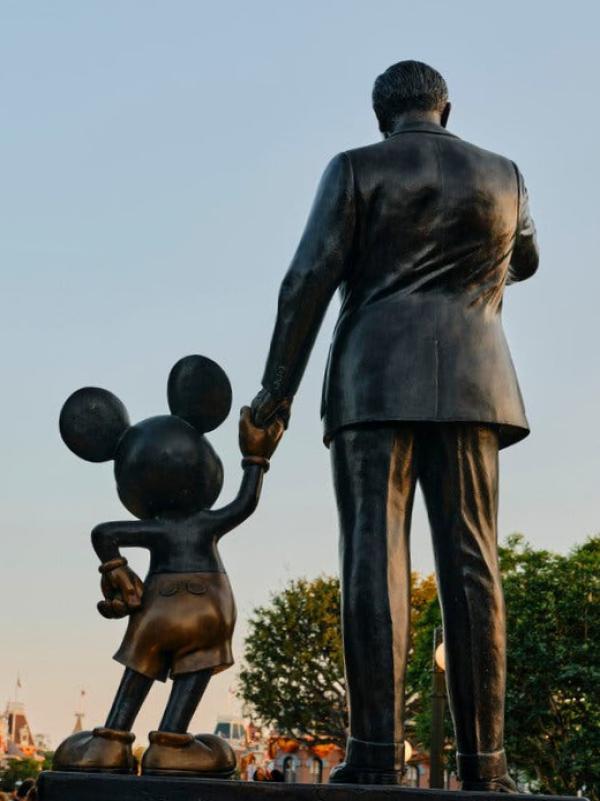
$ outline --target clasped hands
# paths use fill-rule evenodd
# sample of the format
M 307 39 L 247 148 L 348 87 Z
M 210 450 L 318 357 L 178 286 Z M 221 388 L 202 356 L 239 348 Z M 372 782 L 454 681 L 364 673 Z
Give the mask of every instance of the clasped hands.
M 252 407 L 245 406 L 241 409 L 239 427 L 239 444 L 243 457 L 253 457 L 265 460 L 266 465 L 276 449 L 289 422 L 291 402 L 289 399 L 277 400 L 267 389 L 262 389 L 252 402 Z M 103 599 L 97 605 L 98 611 L 103 617 L 112 619 L 125 617 L 141 607 L 144 584 L 135 572 L 128 567 L 127 560 L 121 556 L 101 565 L 99 569 L 102 575 L 101 588 Z
M 143 590 L 143 583 L 136 573 L 128 567 L 126 559 L 119 557 L 101 565 L 99 569 L 102 575 L 101 584 L 101 591 L 104 597 L 97 605 L 99 613 L 106 618 L 121 618 L 130 614 L 141 606 Z

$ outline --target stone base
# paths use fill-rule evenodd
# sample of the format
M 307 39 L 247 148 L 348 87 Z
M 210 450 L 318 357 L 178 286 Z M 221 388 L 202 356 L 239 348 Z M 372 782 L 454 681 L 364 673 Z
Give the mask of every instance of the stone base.
M 39 801 L 434 801 L 439 798 L 445 801 L 507 801 L 533 801 L 586 801 L 565 796 L 560 796 L 488 793 L 434 790 L 392 786 L 330 785 L 255 782 L 169 777 L 144 777 L 51 771 L 41 772 L 38 784 Z

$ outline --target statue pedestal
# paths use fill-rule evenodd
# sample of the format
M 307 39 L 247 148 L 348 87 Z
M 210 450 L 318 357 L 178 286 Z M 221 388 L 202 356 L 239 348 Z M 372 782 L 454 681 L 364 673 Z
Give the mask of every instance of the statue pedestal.
M 507 801 L 507 794 L 448 791 L 389 786 L 331 785 L 248 782 L 171 777 L 140 777 L 91 773 L 77 773 L 45 771 L 41 775 L 38 783 L 39 801 L 434 801 L 438 799 L 449 801 Z M 572 797 L 516 794 L 508 797 L 515 801 L 559 801 Z

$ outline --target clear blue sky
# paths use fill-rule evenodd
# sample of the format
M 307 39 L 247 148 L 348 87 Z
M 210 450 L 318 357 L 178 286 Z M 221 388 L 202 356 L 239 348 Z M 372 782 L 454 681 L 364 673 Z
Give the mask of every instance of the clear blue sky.
M 55 746 L 70 729 L 80 686 L 87 688 L 87 725 L 102 724 L 121 670 L 111 658 L 125 623 L 105 621 L 94 612 L 100 589 L 88 532 L 98 521 L 123 517 L 109 466 L 78 461 L 61 443 L 56 426 L 60 405 L 72 390 L 86 384 L 105 386 L 120 395 L 135 420 L 166 411 L 165 384 L 169 369 L 180 356 L 199 351 L 219 361 L 231 377 L 236 409 L 257 391 L 272 325 L 279 282 L 295 248 L 321 171 L 333 153 L 378 139 L 369 93 L 376 75 L 394 61 L 411 57 L 430 62 L 447 77 L 454 107 L 450 128 L 459 135 L 514 159 L 527 177 L 543 255 L 538 277 L 506 292 L 505 322 L 534 434 L 502 456 L 500 535 L 522 530 L 535 545 L 563 551 L 598 530 L 599 425 L 598 308 L 600 293 L 598 214 L 598 8 L 596 3 L 389 1 L 332 0 L 328 2 L 131 0 L 125 3 L 3 0 L 0 6 L 0 206 L 2 389 L 2 501 L 0 702 L 11 693 L 19 670 L 34 729 L 51 733 Z M 336 570 L 336 514 L 318 416 L 320 384 L 334 313 L 327 318 L 295 406 L 292 426 L 275 459 L 256 516 L 223 542 L 222 553 L 239 602 L 238 657 L 247 613 L 291 577 Z M 235 414 L 211 438 L 226 464 L 226 483 L 221 502 L 233 497 L 240 479 Z M 212 727 L 216 713 L 230 710 L 227 689 L 235 679 L 235 669 L 216 678 L 195 720 L 195 730 Z M 420 504 L 413 523 L 414 567 L 429 572 L 432 562 L 427 525 Z M 157 723 L 166 692 L 162 687 L 154 692 L 136 727 L 140 742 Z M 143 555 L 131 559 L 143 571 Z

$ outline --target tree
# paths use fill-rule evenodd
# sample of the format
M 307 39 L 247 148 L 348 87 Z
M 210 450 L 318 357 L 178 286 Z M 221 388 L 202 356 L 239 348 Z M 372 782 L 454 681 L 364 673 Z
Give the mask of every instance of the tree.
M 600 537 L 591 538 L 565 556 L 533 549 L 519 536 L 513 536 L 500 551 L 508 618 L 508 681 L 506 727 L 507 750 L 512 765 L 526 775 L 540 792 L 574 794 L 580 789 L 597 801 L 600 797 Z
M 581 789 L 594 801 L 600 801 L 600 537 L 591 538 L 565 556 L 531 548 L 520 535 L 514 535 L 499 549 L 507 612 L 508 644 L 508 670 L 506 712 L 506 743 L 511 772 L 540 792 L 574 794 Z M 245 664 L 240 676 L 241 696 L 262 722 L 277 726 L 282 734 L 299 738 L 307 735 L 344 744 L 346 720 L 341 640 L 339 630 L 339 586 L 336 578 L 321 578 L 311 582 L 304 579 L 292 582 L 268 604 L 254 611 L 246 643 Z M 407 673 L 407 733 L 412 746 L 428 752 L 430 738 L 433 629 L 442 623 L 433 577 L 412 576 L 412 647 Z M 452 745 L 452 724 L 447 714 L 446 727 L 448 745 Z M 453 765 L 453 751 L 449 751 L 449 767 Z
M 600 799 L 600 537 L 592 538 L 565 556 L 531 548 L 520 535 L 512 535 L 499 550 L 506 603 L 508 643 L 506 717 L 506 745 L 511 772 L 540 792 L 574 794 L 580 789 L 596 801 Z M 414 724 L 414 741 L 427 751 L 430 735 L 431 713 L 430 699 L 433 631 L 442 622 L 439 605 L 435 597 L 422 612 L 415 624 L 412 658 L 407 671 L 407 688 L 418 696 Z M 448 744 L 452 743 L 453 735 L 450 718 L 447 714 L 446 729 Z M 448 752 L 449 767 L 453 765 L 453 751 Z
M 9 766 L 0 773 L 0 789 L 7 792 L 13 791 L 17 783 L 21 782 L 28 778 L 37 778 L 40 771 L 40 765 L 36 760 L 29 758 L 15 759 L 10 760 Z
M 423 602 L 419 613 L 415 618 L 412 626 L 411 647 L 406 676 L 407 717 L 406 726 L 406 733 L 411 745 L 421 751 L 428 752 L 430 745 L 432 706 L 431 704 L 434 632 L 436 628 L 442 625 L 441 610 L 438 602 L 435 581 L 433 576 L 427 578 L 432 586 L 427 599 Z M 445 715 L 446 740 L 450 743 L 453 736 L 452 723 L 447 705 Z M 454 767 L 451 761 L 447 767 Z
M 249 632 L 245 642 L 244 665 L 240 672 L 240 696 L 255 715 L 265 724 L 275 726 L 282 734 L 299 739 L 310 738 L 345 745 L 347 720 L 340 620 L 339 580 L 332 577 L 321 577 L 311 581 L 301 579 L 292 581 L 280 592 L 272 596 L 270 604 L 255 610 L 249 622 Z M 435 595 L 435 583 L 432 576 L 421 579 L 415 572 L 411 580 L 413 598 L 412 621 L 414 626 Z
M 345 742 L 346 721 L 345 686 L 339 621 L 340 609 L 338 579 L 321 577 L 311 581 L 300 579 L 292 581 L 280 592 L 273 596 L 269 605 L 257 608 L 250 619 L 248 636 L 245 641 L 244 666 L 240 672 L 240 695 L 256 716 L 265 724 L 275 726 L 282 734 L 297 738 L 313 737 L 319 740 L 341 744 Z

